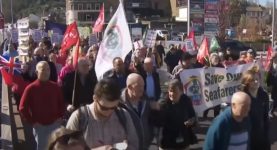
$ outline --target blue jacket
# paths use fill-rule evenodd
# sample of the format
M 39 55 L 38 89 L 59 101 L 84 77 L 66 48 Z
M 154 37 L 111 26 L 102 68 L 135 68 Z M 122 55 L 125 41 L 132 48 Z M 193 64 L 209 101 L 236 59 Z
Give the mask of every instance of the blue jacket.
M 232 115 L 231 108 L 229 107 L 216 118 L 213 122 L 208 131 L 205 141 L 203 150 L 227 150 L 228 148 L 231 135 L 232 123 Z M 250 133 L 250 125 L 249 120 L 247 117 L 248 127 L 248 133 Z M 249 136 L 248 136 L 249 138 L 251 137 Z

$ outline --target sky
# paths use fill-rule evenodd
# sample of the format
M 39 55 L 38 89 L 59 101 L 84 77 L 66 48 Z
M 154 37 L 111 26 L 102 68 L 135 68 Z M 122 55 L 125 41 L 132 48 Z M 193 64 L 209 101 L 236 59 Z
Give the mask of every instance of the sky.
M 266 2 L 271 0 L 259 0 L 260 4 L 265 5 L 266 5 Z

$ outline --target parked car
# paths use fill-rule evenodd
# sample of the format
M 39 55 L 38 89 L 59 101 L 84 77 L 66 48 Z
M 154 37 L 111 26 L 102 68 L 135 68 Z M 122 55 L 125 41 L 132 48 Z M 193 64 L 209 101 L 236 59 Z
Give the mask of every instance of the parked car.
M 179 33 L 180 32 L 172 31 L 171 34 L 171 40 L 176 41 L 182 41 L 182 37 L 178 35 Z
M 229 48 L 230 48 L 231 55 L 234 57 L 232 58 L 236 60 L 239 59 L 240 55 L 240 53 L 243 51 L 247 51 L 248 49 L 252 49 L 251 47 L 245 46 L 242 42 L 235 40 L 225 40 L 222 44 L 221 42 L 221 47 L 224 53 L 226 54 L 226 49 Z
M 164 37 L 169 35 L 169 32 L 166 30 L 156 30 L 157 34 L 162 37 L 164 38 Z

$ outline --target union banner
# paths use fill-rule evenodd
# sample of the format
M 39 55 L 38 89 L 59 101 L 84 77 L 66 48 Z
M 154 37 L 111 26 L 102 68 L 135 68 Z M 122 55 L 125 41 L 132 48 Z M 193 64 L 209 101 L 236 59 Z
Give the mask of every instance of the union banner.
M 259 67 L 261 73 L 260 77 L 261 85 L 263 85 L 263 71 L 261 67 L 261 63 L 257 62 L 256 63 L 252 63 L 241 65 L 239 65 L 227 68 L 218 68 L 212 67 L 204 69 L 205 68 L 197 69 L 192 69 L 184 70 L 180 75 L 183 86 L 184 92 L 186 94 L 191 98 L 194 108 L 198 115 L 201 116 L 204 110 L 213 107 L 222 103 L 230 103 L 231 98 L 233 94 L 237 91 L 240 85 L 240 79 L 243 73 L 244 72 L 254 67 Z

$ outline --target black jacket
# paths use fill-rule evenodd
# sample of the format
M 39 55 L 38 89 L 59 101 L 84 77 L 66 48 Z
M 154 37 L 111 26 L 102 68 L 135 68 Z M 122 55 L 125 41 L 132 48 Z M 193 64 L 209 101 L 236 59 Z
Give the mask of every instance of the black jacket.
M 165 57 L 164 60 L 164 61 L 167 65 L 169 73 L 173 73 L 172 72 L 175 66 L 177 66 L 180 60 L 183 53 L 182 51 L 176 51 L 174 52 L 171 51 L 167 52 Z
M 250 95 L 248 91 L 244 91 L 251 97 L 251 106 L 249 114 L 251 125 L 252 126 L 250 134 L 250 149 L 253 150 L 268 150 L 270 149 L 269 136 L 269 123 L 268 116 L 269 102 L 269 98 L 267 93 L 261 88 L 259 88 L 257 95 L 257 97 L 255 98 Z
M 267 86 L 272 86 L 271 97 L 272 99 L 276 101 L 277 99 L 277 70 L 274 70 L 272 66 L 271 67 L 268 73 L 267 82 Z
M 155 118 L 158 118 L 157 123 L 163 127 L 161 145 L 162 148 L 179 149 L 185 148 L 189 146 L 191 144 L 195 142 L 196 138 L 192 130 L 192 128 L 189 128 L 184 125 L 184 122 L 196 116 L 192 103 L 190 98 L 184 94 L 183 94 L 180 99 L 179 103 L 174 104 L 170 101 L 168 97 L 163 101 L 161 103 L 161 109 L 160 114 Z M 181 137 L 184 140 L 181 142 L 177 142 Z
M 83 86 L 81 83 L 79 73 L 77 73 L 76 82 L 74 103 L 73 106 L 77 108 L 83 105 L 89 104 L 92 103 L 93 99 L 93 93 L 96 83 L 96 77 L 94 77 L 90 74 L 87 75 L 85 80 L 85 84 Z M 72 104 L 72 100 L 74 83 L 75 71 L 66 75 L 63 80 L 62 88 L 64 96 L 66 103 L 71 104 Z
M 159 75 L 158 73 L 154 71 L 152 74 L 154 82 L 155 92 L 155 99 L 156 101 L 159 100 L 161 93 L 161 89 Z M 147 82 L 146 84 L 147 73 L 145 72 L 143 72 L 142 75 L 143 78 L 145 83 L 145 89 L 146 91 Z
M 117 76 L 115 71 L 113 70 L 115 69 L 110 69 L 112 70 L 108 70 L 105 74 L 104 72 L 103 78 L 109 78 L 113 79 L 118 82 L 119 85 L 121 90 L 125 88 L 126 86 L 126 82 L 128 74 L 128 71 L 126 71 L 126 72 L 121 79 Z

